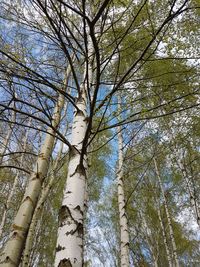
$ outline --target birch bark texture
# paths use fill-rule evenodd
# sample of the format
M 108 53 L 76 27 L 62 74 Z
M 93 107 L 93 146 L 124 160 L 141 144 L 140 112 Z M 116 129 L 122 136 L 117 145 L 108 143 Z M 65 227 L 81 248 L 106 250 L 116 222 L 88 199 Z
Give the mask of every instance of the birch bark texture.
M 11 231 L 10 237 L 2 253 L 0 260 L 0 266 L 5 267 L 9 267 L 18 266 L 20 262 L 26 239 L 27 234 L 40 192 L 41 192 L 42 184 L 46 176 L 48 171 L 50 158 L 53 150 L 56 132 L 52 130 L 57 128 L 60 122 L 61 114 L 62 109 L 64 105 L 64 96 L 61 94 L 59 94 L 54 110 L 51 123 L 53 127 L 52 128 L 48 128 L 46 136 L 37 159 L 35 167 L 31 176 L 28 184 L 21 204 L 14 220 Z M 68 77 L 70 69 L 68 68 L 66 77 Z M 66 81 L 64 85 L 66 88 Z
M 173 256 L 175 261 L 175 266 L 178 267 L 180 266 L 179 263 L 177 252 L 177 248 L 174 235 L 174 231 L 172 225 L 171 218 L 169 210 L 167 201 L 164 190 L 160 175 L 159 168 L 158 170 L 157 162 L 155 158 L 153 158 L 155 169 L 159 184 L 163 198 L 164 202 L 165 212 L 166 210 L 167 221 L 169 229 L 170 237 L 172 245 Z
M 71 145 L 69 149 L 69 158 L 67 178 L 63 196 L 62 206 L 59 212 L 59 222 L 58 233 L 54 266 L 57 267 L 82 267 L 84 264 L 84 222 L 87 206 L 87 172 L 88 168 L 87 151 L 87 147 L 83 147 L 83 144 L 87 142 L 90 133 L 86 134 L 88 127 L 89 116 L 87 110 L 88 106 L 87 93 L 88 91 L 91 96 L 93 92 L 93 77 L 95 73 L 93 70 L 94 48 L 93 48 L 91 36 L 88 33 L 88 58 L 85 63 L 83 79 L 78 90 L 78 94 L 76 102 L 76 106 L 77 108 L 74 113 L 72 125 L 71 141 Z M 94 101 L 90 98 L 90 104 Z
M 118 163 L 117 180 L 118 200 L 119 215 L 120 233 L 120 250 L 121 256 L 120 254 L 121 263 L 121 267 L 128 267 L 130 266 L 129 253 L 129 232 L 127 219 L 125 207 L 125 195 L 124 191 L 123 172 L 123 164 L 124 160 L 123 155 L 123 139 L 121 126 L 119 126 L 118 129 L 118 136 L 117 134 L 118 140 Z
M 26 240 L 25 248 L 23 253 L 23 257 L 21 267 L 25 267 L 30 266 L 29 263 L 34 236 L 37 223 L 43 209 L 44 204 L 53 185 L 55 181 L 55 173 L 57 169 L 62 155 L 63 147 L 63 142 L 61 142 L 59 151 L 56 159 L 51 171 L 50 178 L 46 186 L 42 188 L 42 190 L 38 201 L 32 218 L 28 233 Z M 68 129 L 68 124 L 63 134 L 65 136 L 66 136 Z M 66 102 L 64 114 L 66 115 L 67 113 L 67 104 Z
M 84 140 L 87 127 L 87 113 L 86 82 L 82 82 L 76 104 L 77 108 L 74 115 L 72 127 L 72 136 L 71 147 L 69 153 L 69 160 L 67 180 L 63 198 L 62 206 L 59 213 L 59 223 L 57 243 L 56 251 L 55 264 L 56 267 L 83 267 L 83 226 L 84 214 L 86 206 L 85 191 L 86 193 L 86 183 L 87 161 L 85 156 L 81 161 L 81 157 L 83 146 L 83 140 Z

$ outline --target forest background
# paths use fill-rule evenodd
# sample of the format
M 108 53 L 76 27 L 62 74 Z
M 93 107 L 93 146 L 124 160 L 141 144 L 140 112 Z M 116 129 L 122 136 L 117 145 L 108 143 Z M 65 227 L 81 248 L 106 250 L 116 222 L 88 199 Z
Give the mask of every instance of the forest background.
M 0 237 L 0 266 L 9 267 L 18 266 L 71 267 L 108 266 L 167 267 L 192 266 L 196 267 L 200 266 L 199 235 L 200 218 L 199 197 L 200 186 L 199 177 L 199 52 L 200 43 L 199 32 L 199 0 L 184 0 L 162 1 L 146 0 L 142 1 L 94 0 L 87 1 L 43 0 L 1 0 L 0 5 L 0 175 Z

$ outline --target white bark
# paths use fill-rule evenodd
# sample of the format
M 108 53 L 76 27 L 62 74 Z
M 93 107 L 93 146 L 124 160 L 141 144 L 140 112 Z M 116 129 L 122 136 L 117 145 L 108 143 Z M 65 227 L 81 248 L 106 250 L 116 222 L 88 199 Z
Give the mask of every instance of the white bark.
M 157 163 L 154 157 L 153 162 L 154 160 L 155 169 L 157 176 L 159 184 L 161 191 L 163 197 L 165 210 L 166 212 L 167 220 L 169 228 L 170 237 L 172 245 L 173 254 L 176 266 L 177 267 L 179 267 L 179 262 L 177 254 L 177 248 L 175 240 L 174 233 L 172 225 L 171 218 L 169 210 L 167 201 L 164 190 L 161 179 L 157 164 Z
M 59 160 L 60 161 L 63 149 L 63 142 L 62 142 L 56 159 L 52 169 L 51 171 L 50 178 L 47 185 L 46 186 L 42 188 L 42 191 L 39 199 L 36 206 L 32 219 L 29 229 L 28 234 L 26 240 L 25 248 L 23 254 L 22 264 L 21 267 L 24 267 L 29 266 L 29 260 L 33 242 L 35 230 L 37 225 L 38 220 L 40 217 L 41 212 L 43 208 L 44 204 L 55 181 L 55 173 L 59 164 Z M 68 130 L 68 128 L 67 126 L 63 134 L 65 136 Z M 65 116 L 66 114 L 67 109 L 67 105 L 66 103 L 65 110 Z
M 93 50 L 92 43 L 89 36 L 88 45 L 88 63 L 86 63 L 83 77 L 83 81 L 79 89 L 76 105 L 78 109 L 74 114 L 72 126 L 72 134 L 71 147 L 69 153 L 69 158 L 68 171 L 61 209 L 59 212 L 59 224 L 57 242 L 55 260 L 54 267 L 82 267 L 84 263 L 84 253 L 83 249 L 84 245 L 84 221 L 87 204 L 87 170 L 88 166 L 87 159 L 87 149 L 83 145 L 88 124 L 87 111 L 87 88 L 92 94 L 93 60 Z
M 73 148 L 71 150 L 69 154 L 69 162 L 67 180 L 66 187 L 64 191 L 64 195 L 62 205 L 59 216 L 60 226 L 59 224 L 58 235 L 56 252 L 55 263 L 56 267 L 60 266 L 67 267 L 71 266 L 74 267 L 83 267 L 83 223 L 85 207 L 86 175 L 87 164 L 85 160 L 81 163 L 81 156 L 82 146 L 83 140 L 85 136 L 87 126 L 86 111 L 86 100 L 85 83 L 80 87 L 81 91 L 78 97 L 77 102 L 77 106 L 79 110 L 75 112 L 72 128 L 72 140 L 71 144 Z
M 47 174 L 50 158 L 53 150 L 55 138 L 55 133 L 53 129 L 49 127 L 42 147 L 36 163 L 35 168 L 30 178 L 28 185 L 26 189 L 25 194 L 19 209 L 14 220 L 12 227 L 12 231 L 9 239 L 3 251 L 1 258 L 0 266 L 5 267 L 9 267 L 18 266 L 20 261 L 24 246 L 25 245 L 26 237 L 33 214 L 35 208 L 37 203 L 38 197 L 41 191 L 42 184 Z M 54 110 L 52 121 L 52 126 L 56 129 L 58 126 L 60 121 L 61 113 L 64 103 L 64 96 L 60 94 Z
M 130 266 L 129 253 L 129 232 L 127 219 L 125 207 L 125 195 L 124 191 L 123 172 L 123 139 L 120 125 L 118 128 L 118 166 L 117 179 L 118 187 L 117 185 L 118 191 L 118 203 L 119 213 L 120 233 L 120 239 L 121 239 L 120 249 L 121 257 L 120 255 L 121 263 L 121 267 L 128 267 Z
M 15 190 L 18 183 L 18 181 L 20 173 L 19 170 L 15 176 L 13 184 L 7 199 L 3 213 L 0 228 L 0 237 L 1 237 L 6 220 L 6 216 L 8 211 L 9 210 L 13 195 L 14 195 Z M 23 151 L 25 152 L 26 150 L 28 134 L 29 134 L 29 130 L 28 130 L 25 135 L 23 142 Z M 24 158 L 24 154 L 23 152 L 20 158 L 20 168 L 23 164 Z M 31 119 L 29 119 L 29 121 L 28 125 L 30 126 L 31 122 Z
M 165 247 L 167 258 L 169 266 L 169 267 L 173 267 L 173 258 L 172 260 L 171 255 L 167 240 L 166 232 L 163 222 L 161 214 L 160 207 L 158 207 L 157 212 L 158 212 L 158 216 L 161 227 L 163 239 Z

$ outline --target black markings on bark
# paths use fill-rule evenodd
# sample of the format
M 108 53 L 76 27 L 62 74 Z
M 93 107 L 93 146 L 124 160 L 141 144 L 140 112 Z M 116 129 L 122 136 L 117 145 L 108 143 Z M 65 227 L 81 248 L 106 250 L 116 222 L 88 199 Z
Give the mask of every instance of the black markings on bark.
M 62 206 L 59 212 L 59 225 L 60 227 L 66 224 L 65 223 L 66 220 L 69 216 L 72 217 L 69 209 L 67 206 Z
M 34 208 L 35 205 L 32 199 L 28 196 L 26 196 L 24 200 L 23 201 L 23 202 L 27 201 L 27 200 L 31 202 L 31 203 Z
M 84 118 L 83 121 L 86 121 L 88 123 L 90 119 L 88 116 Z
M 61 261 L 60 262 L 58 266 L 59 267 L 72 267 L 72 265 L 70 259 L 64 259 Z
M 73 146 L 71 146 L 69 150 L 69 158 L 71 159 L 76 156 L 78 152 L 76 148 Z
M 79 116 L 77 115 L 85 117 L 85 115 L 83 111 L 79 110 L 77 112 L 76 110 L 75 116 Z
M 83 224 L 79 223 L 78 222 L 77 228 L 78 236 L 82 238 L 83 236 Z
M 84 164 L 78 164 L 74 172 L 74 173 L 71 174 L 70 177 L 74 176 L 76 173 L 80 173 L 79 174 L 84 176 L 85 177 L 86 177 L 86 173 L 85 168 L 83 165 Z
M 86 176 L 85 166 L 84 168 L 83 164 L 79 164 L 76 169 L 76 173 L 77 172 L 82 175 L 85 176 Z
M 68 232 L 66 232 L 67 237 L 69 235 L 73 235 L 77 232 L 78 233 L 78 237 L 81 237 L 82 239 L 83 233 L 83 224 L 81 223 L 76 223 L 76 225 L 77 225 L 75 229 Z
M 56 247 L 56 252 L 58 252 L 65 249 L 66 248 L 59 245 Z
M 0 263 L 8 263 L 14 265 L 12 266 L 17 266 L 15 262 L 11 260 L 12 259 L 8 256 L 6 256 L 5 260 L 1 262 Z
M 74 208 L 74 210 L 78 210 L 83 216 L 83 211 L 82 211 L 80 206 L 78 205 Z

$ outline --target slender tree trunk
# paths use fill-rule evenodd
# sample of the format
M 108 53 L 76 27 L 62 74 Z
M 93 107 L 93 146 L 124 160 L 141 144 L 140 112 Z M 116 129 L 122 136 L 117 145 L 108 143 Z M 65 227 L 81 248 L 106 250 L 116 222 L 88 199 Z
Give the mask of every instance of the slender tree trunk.
M 27 234 L 31 221 L 33 214 L 35 208 L 37 203 L 38 197 L 41 191 L 42 184 L 47 174 L 50 158 L 53 150 L 55 138 L 55 132 L 52 128 L 48 128 L 46 136 L 44 142 L 37 160 L 35 168 L 30 178 L 28 185 L 26 189 L 25 194 L 19 209 L 14 220 L 12 227 L 12 231 L 9 239 L 3 251 L 1 258 L 0 266 L 5 267 L 9 267 L 18 266 L 21 258 L 26 239 Z M 61 113 L 64 103 L 64 96 L 60 94 L 57 101 L 54 111 L 52 119 L 52 127 L 57 128 L 60 122 Z M 66 77 L 70 74 L 68 69 Z
M 8 145 L 10 141 L 11 136 L 13 129 L 13 125 L 11 125 L 8 130 L 6 137 L 3 143 L 3 146 L 1 150 L 0 157 L 0 165 L 1 165 L 3 161 L 4 155 L 8 147 Z M 12 119 L 11 119 L 14 123 L 16 116 L 16 114 L 13 110 L 12 113 L 12 117 L 11 115 Z
M 129 253 L 129 232 L 127 219 L 125 207 L 125 195 L 124 191 L 123 172 L 123 138 L 121 128 L 119 125 L 118 130 L 118 166 L 117 179 L 118 187 L 117 185 L 118 191 L 118 203 L 119 213 L 120 233 L 120 237 L 121 245 L 120 243 L 121 259 L 121 267 L 128 267 L 130 266 Z
M 176 160 L 177 164 L 180 169 L 182 173 L 182 175 L 186 183 L 186 184 L 190 198 L 190 202 L 194 213 L 196 218 L 196 221 L 199 227 L 200 227 L 200 211 L 198 203 L 196 199 L 196 198 L 195 194 L 194 189 L 191 182 L 191 178 L 188 174 L 185 167 L 180 160 L 176 158 Z
M 159 249 L 158 243 L 158 239 L 156 239 L 156 234 L 155 232 L 153 236 L 151 229 L 148 226 L 147 221 L 145 217 L 142 212 L 138 213 L 140 214 L 141 220 L 144 227 L 144 229 L 146 233 L 146 240 L 147 242 L 152 255 L 154 266 L 154 267 L 158 267 L 158 260 L 159 252 L 158 247 Z
M 36 206 L 32 219 L 29 229 L 28 234 L 26 239 L 26 243 L 25 248 L 23 254 L 22 264 L 21 266 L 23 267 L 30 266 L 29 264 L 29 260 L 31 252 L 33 241 L 35 231 L 37 224 L 39 218 L 45 202 L 50 192 L 54 182 L 55 182 L 55 173 L 57 169 L 59 162 L 60 161 L 63 149 L 63 142 L 62 142 L 55 162 L 53 166 L 52 173 L 50 174 L 50 178 L 46 187 L 43 187 L 42 190 L 41 194 Z M 64 133 L 62 134 L 65 136 L 68 130 L 68 127 L 66 127 L 66 129 Z M 67 104 L 65 108 L 66 110 L 67 108 Z
M 155 169 L 157 176 L 159 184 L 162 194 L 164 202 L 164 205 L 166 213 L 168 225 L 169 227 L 170 237 L 172 244 L 173 254 L 176 266 L 177 267 L 179 267 L 179 262 L 177 254 L 177 249 L 175 240 L 174 233 L 173 229 L 170 215 L 167 201 L 163 187 L 160 175 L 158 168 L 157 163 L 154 157 L 153 162 L 154 160 Z
M 157 212 L 158 212 L 158 216 L 161 227 L 163 237 L 164 241 L 165 248 L 168 262 L 169 266 L 169 267 L 173 267 L 173 258 L 172 260 L 171 255 L 167 240 L 166 232 L 165 229 L 162 218 L 161 214 L 160 207 L 158 207 Z
M 174 155 L 174 157 L 175 161 L 181 172 L 186 184 L 186 188 L 188 192 L 190 197 L 190 201 L 193 211 L 195 215 L 198 226 L 200 227 L 200 211 L 199 204 L 196 197 L 194 185 L 192 185 L 191 178 L 188 174 L 186 169 L 184 165 L 180 159 L 180 157 L 178 154 L 178 150 L 175 141 L 174 142 L 174 149 L 170 149 Z M 173 132 L 172 131 L 169 126 L 168 128 L 168 132 L 172 140 L 174 140 Z
M 20 171 L 19 170 L 15 176 L 13 184 L 7 199 L 3 213 L 0 228 L 0 237 L 1 237 L 6 220 L 6 216 L 8 211 L 9 210 L 13 195 L 14 195 L 15 190 L 18 183 L 19 175 L 20 175 Z M 23 151 L 25 152 L 27 144 L 27 140 L 29 132 L 29 130 L 27 130 L 27 131 L 24 138 L 23 143 Z M 22 153 L 20 160 L 20 168 L 23 164 L 24 158 L 24 153 Z M 29 121 L 28 125 L 30 126 L 31 123 L 31 119 L 29 119 Z

